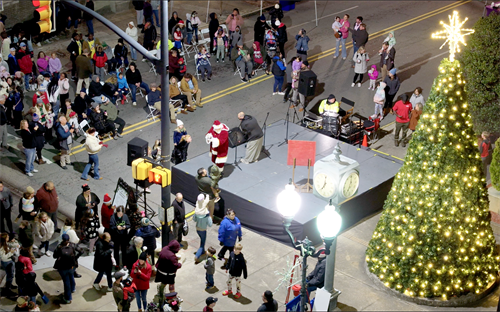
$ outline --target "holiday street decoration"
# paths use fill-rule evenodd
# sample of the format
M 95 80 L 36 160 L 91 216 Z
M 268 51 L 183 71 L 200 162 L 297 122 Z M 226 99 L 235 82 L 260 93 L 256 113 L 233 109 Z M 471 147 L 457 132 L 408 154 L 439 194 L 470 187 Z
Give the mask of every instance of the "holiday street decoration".
M 495 240 L 490 224 L 489 206 L 485 180 L 466 98 L 466 84 L 459 62 L 444 58 L 439 67 L 439 75 L 434 81 L 429 97 L 408 149 L 404 164 L 396 176 L 384 205 L 384 209 L 366 252 L 366 259 L 369 271 L 377 276 L 384 285 L 412 297 L 439 297 L 445 300 L 470 293 L 478 294 L 485 290 L 496 279 L 500 260 L 495 250 Z M 456 35 L 456 31 L 449 31 L 447 39 L 450 43 L 450 59 L 454 56 L 458 42 L 463 39 Z M 453 21 L 452 25 L 463 25 Z
M 458 12 L 454 11 L 452 16 L 449 15 L 450 24 L 448 25 L 441 21 L 440 23 L 445 29 L 441 31 L 435 33 L 431 35 L 432 38 L 437 39 L 446 39 L 446 41 L 441 45 L 440 49 L 447 43 L 449 44 L 450 54 L 449 59 L 452 63 L 455 59 L 455 53 L 460 52 L 460 48 L 459 43 L 466 45 L 464 37 L 473 33 L 474 33 L 474 29 L 463 29 L 462 26 L 469 18 L 465 18 L 461 23 L 459 20 Z
M 295 257 L 293 262 L 288 256 L 287 258 L 287 263 L 285 267 L 280 271 L 277 270 L 274 272 L 278 279 L 278 284 L 274 292 L 278 292 L 283 285 L 286 285 L 286 288 L 290 288 L 296 284 L 300 283 L 300 268 L 302 264 L 302 261 L 300 257 Z

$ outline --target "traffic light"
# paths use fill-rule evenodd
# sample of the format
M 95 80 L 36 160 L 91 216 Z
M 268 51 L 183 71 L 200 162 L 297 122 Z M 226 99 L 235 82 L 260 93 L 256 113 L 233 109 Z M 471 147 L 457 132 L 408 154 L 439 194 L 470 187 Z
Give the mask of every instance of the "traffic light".
M 135 159 L 132 163 L 132 175 L 134 179 L 142 181 L 148 179 L 149 175 L 149 171 L 151 170 L 153 165 L 149 162 L 147 161 L 143 158 L 137 158 L 139 159 Z
M 155 168 L 154 168 L 149 171 L 149 182 L 154 184 L 158 184 L 162 186 L 163 187 L 165 187 L 171 184 L 171 171 L 168 169 L 159 166 Z
M 34 29 L 34 33 L 37 34 L 45 32 L 49 34 L 52 30 L 52 0 L 32 0 L 33 5 L 38 8 L 34 12 L 34 19 L 37 20 L 36 24 L 38 29 Z

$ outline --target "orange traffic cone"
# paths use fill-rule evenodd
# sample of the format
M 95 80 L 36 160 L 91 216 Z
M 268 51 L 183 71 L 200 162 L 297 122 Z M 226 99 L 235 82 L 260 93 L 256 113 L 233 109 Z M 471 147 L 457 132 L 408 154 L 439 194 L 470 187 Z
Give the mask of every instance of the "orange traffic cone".
M 362 144 L 363 147 L 368 147 L 368 144 L 367 135 L 365 132 Z

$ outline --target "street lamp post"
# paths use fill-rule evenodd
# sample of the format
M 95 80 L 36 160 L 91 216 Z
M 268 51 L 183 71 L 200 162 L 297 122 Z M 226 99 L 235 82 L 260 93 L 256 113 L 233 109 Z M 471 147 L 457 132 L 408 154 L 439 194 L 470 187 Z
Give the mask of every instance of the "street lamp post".
M 325 243 L 325 252 L 327 256 L 326 261 L 326 268 L 324 289 L 330 293 L 330 297 L 328 311 L 333 311 L 337 306 L 337 301 L 338 297 L 341 293 L 341 291 L 335 289 L 334 286 L 335 260 L 336 251 L 337 235 L 340 230 L 342 222 L 342 218 L 331 201 L 326 207 L 324 211 L 319 214 L 317 218 L 317 227 Z
M 306 286 L 307 264 L 307 258 L 315 253 L 315 249 L 311 242 L 307 237 L 300 241 L 296 241 L 289 228 L 292 222 L 294 216 L 299 210 L 301 202 L 301 197 L 296 191 L 291 179 L 290 180 L 289 184 L 286 185 L 284 190 L 277 196 L 277 206 L 279 211 L 283 217 L 283 223 L 285 230 L 289 237 L 294 248 L 300 251 L 303 258 L 302 263 L 302 277 L 301 290 L 300 311 L 307 311 L 307 291 Z

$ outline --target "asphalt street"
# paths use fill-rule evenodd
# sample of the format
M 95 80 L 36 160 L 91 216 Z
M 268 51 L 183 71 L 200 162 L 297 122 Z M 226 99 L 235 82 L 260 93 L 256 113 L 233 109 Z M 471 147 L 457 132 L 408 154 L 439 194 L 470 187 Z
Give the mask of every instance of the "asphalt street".
M 314 1 L 302 1 L 296 5 L 296 9 L 285 13 L 284 21 L 288 28 L 287 59 L 295 55 L 295 33 L 304 28 L 310 38 L 309 60 L 319 79 L 315 96 L 310 99 L 308 109 L 332 93 L 339 99 L 344 97 L 355 102 L 355 113 L 368 117 L 374 113 L 373 92 L 369 90 L 366 74 L 361 88 L 351 86 L 354 73 L 350 63 L 353 55 L 351 38 L 347 39 L 348 55 L 346 60 L 334 59 L 335 43 L 331 26 L 336 15 L 350 14 L 351 26 L 355 21 L 356 16 L 363 16 L 370 38 L 366 48 L 370 58 L 369 65 L 379 63 L 378 51 L 389 31 L 394 31 L 397 41 L 395 62 L 402 84 L 398 94 L 411 92 L 417 87 L 422 87 L 424 98 L 427 98 L 441 59 L 447 56 L 446 47 L 440 50 L 442 41 L 431 39 L 431 33 L 441 29 L 440 21 L 447 21 L 453 10 L 458 10 L 462 18 L 467 16 L 470 20 L 463 26 L 469 28 L 482 16 L 483 2 L 466 1 L 317 1 L 318 23 L 316 27 Z M 237 114 L 241 111 L 256 117 L 261 125 L 268 113 L 267 125 L 278 122 L 285 118 L 288 108 L 281 95 L 272 95 L 273 75 L 268 76 L 262 71 L 248 83 L 242 83 L 229 62 L 217 63 L 212 57 L 213 79 L 204 83 L 199 81 L 204 107 L 186 115 L 179 115 L 193 141 L 190 145 L 187 159 L 209 152 L 204 137 L 214 120 L 220 120 L 231 128 L 239 125 Z M 374 289 L 369 279 L 363 276 L 364 250 L 379 217 L 375 216 L 344 233 L 338 245 L 346 254 L 341 254 L 336 274 L 337 282 L 345 286 L 340 301 L 342 310 L 423 310 L 420 306 L 404 303 Z M 61 200 L 60 212 L 72 216 L 75 201 L 83 183 L 80 177 L 88 158 L 83 146 L 74 146 L 71 160 L 74 165 L 63 171 L 57 163 L 59 152 L 47 144 L 43 154 L 49 164 L 34 166 L 40 171 L 30 178 L 23 174 L 24 156 L 20 150 L 20 141 L 12 130 L 9 137 L 10 149 L 1 153 L 0 179 L 10 186 L 21 189 L 30 184 L 36 189 L 48 180 L 54 181 Z M 127 142 L 134 137 L 139 137 L 149 142 L 150 146 L 160 137 L 160 121 L 146 121 L 146 101 L 138 96 L 138 104 L 135 108 L 131 104 L 119 105 L 120 115 L 127 123 L 123 139 L 109 141 L 109 148 L 102 150 L 99 155 L 102 180 L 96 181 L 92 179 L 88 182 L 93 191 L 101 198 L 107 193 L 113 193 L 119 176 L 132 185 L 131 167 L 126 166 Z M 258 255 L 265 255 L 266 260 L 253 269 L 260 271 L 248 283 L 252 290 L 252 301 L 248 304 L 219 306 L 221 310 L 255 310 L 260 300 L 260 291 L 277 286 L 273 272 L 286 264 L 286 257 L 294 253 L 291 248 L 269 240 L 257 234 L 246 232 L 244 253 L 252 254 L 253 261 L 259 261 Z M 377 152 L 404 160 L 406 148 L 394 147 L 392 133 L 395 117 L 389 114 L 382 122 L 382 138 L 369 146 Z M 243 37 L 246 45 L 250 46 L 253 39 L 253 27 L 257 14 L 245 18 Z M 97 37 L 114 46 L 117 38 L 101 25 L 94 21 Z M 160 77 L 148 72 L 148 64 L 137 62 L 145 83 L 160 82 Z M 130 19 L 135 21 L 135 12 L 131 11 L 108 18 L 124 28 Z M 42 46 L 42 51 L 64 51 L 69 40 L 62 39 L 54 43 Z M 152 186 L 152 194 L 148 196 L 148 203 L 155 208 L 160 202 L 160 187 Z M 487 304 L 473 308 L 492 309 L 497 305 L 492 295 L 487 300 Z M 181 17 L 186 16 L 180 1 L 175 1 L 174 7 Z M 192 298 L 190 308 L 197 309 L 203 298 Z M 192 246 L 199 244 L 193 230 L 188 240 Z M 194 61 L 192 57 L 187 59 L 188 72 L 194 72 Z M 241 164 L 242 170 L 252 170 L 250 165 Z M 273 146 L 266 146 L 272 157 Z M 219 290 L 224 284 L 220 276 Z M 193 277 L 189 275 L 184 277 L 186 282 Z M 216 245 L 214 232 L 212 240 Z M 363 293 L 368 294 L 362 301 Z M 62 60 L 64 66 L 69 62 Z M 237 0 L 233 6 L 238 7 Z

